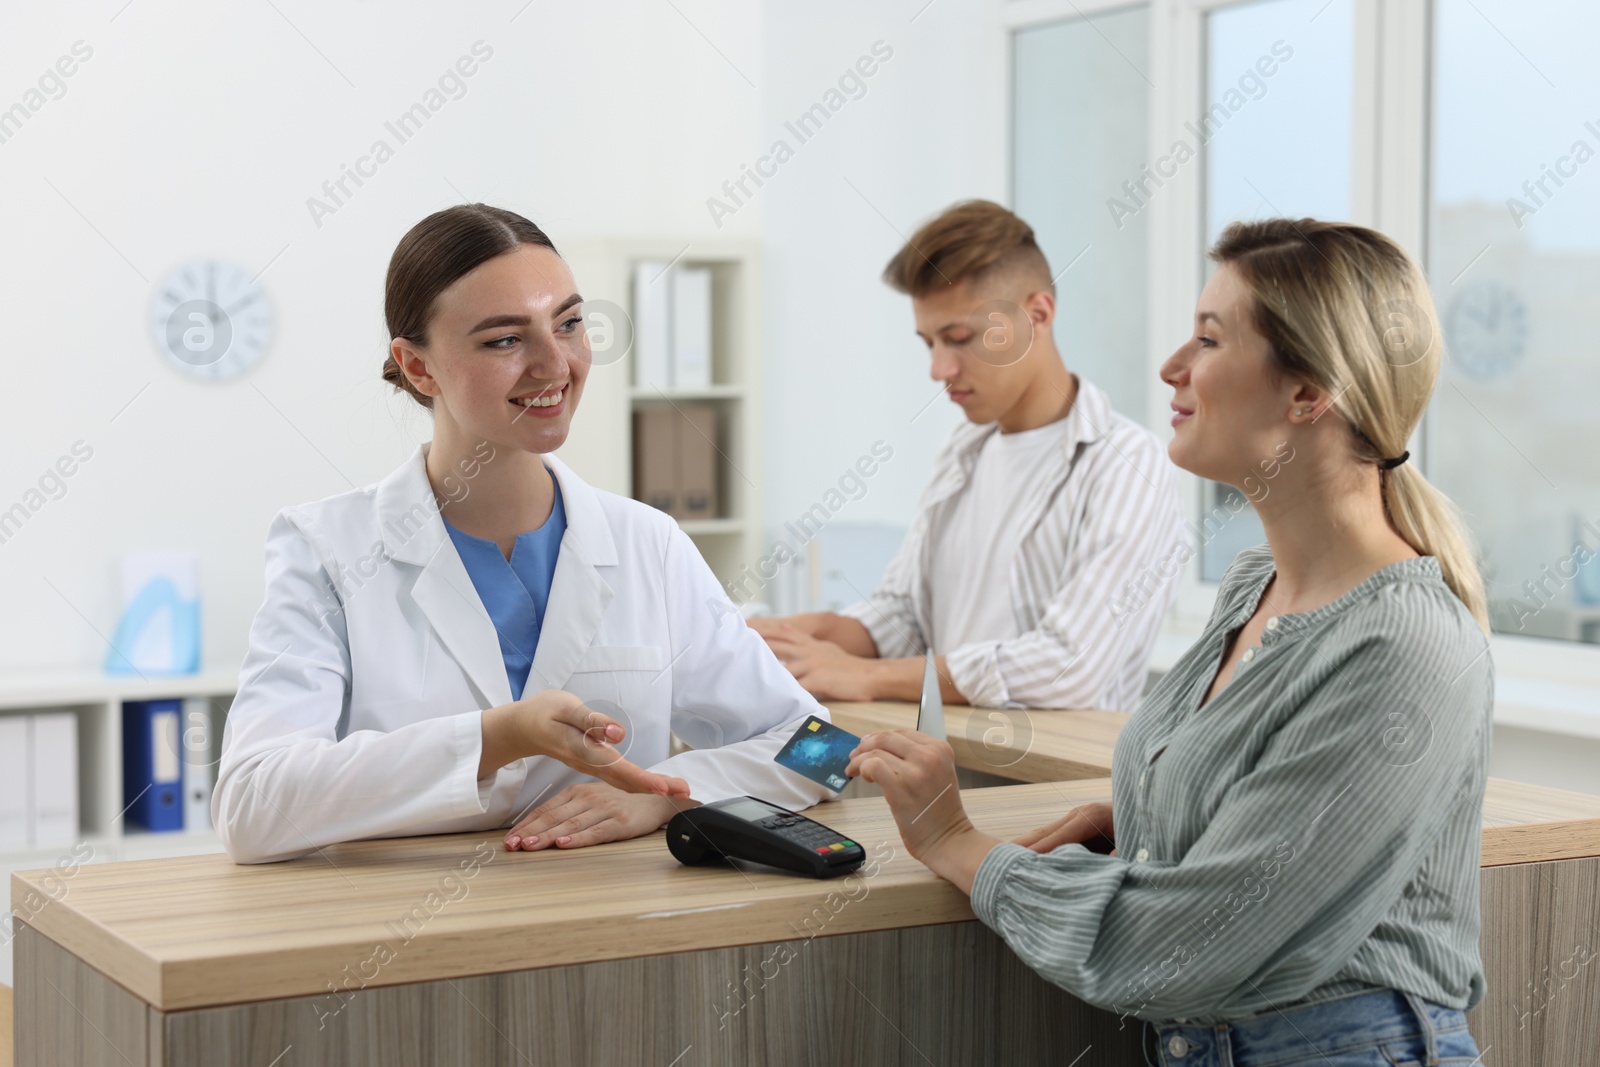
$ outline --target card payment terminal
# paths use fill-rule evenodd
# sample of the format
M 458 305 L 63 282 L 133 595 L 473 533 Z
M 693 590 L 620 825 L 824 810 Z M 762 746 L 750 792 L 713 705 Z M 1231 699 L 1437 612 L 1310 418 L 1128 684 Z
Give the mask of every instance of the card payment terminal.
M 735 797 L 680 811 L 667 823 L 667 842 L 672 855 L 684 864 L 699 865 L 730 859 L 749 860 L 822 879 L 852 872 L 864 862 L 865 850 L 851 839 L 813 820 L 754 797 Z

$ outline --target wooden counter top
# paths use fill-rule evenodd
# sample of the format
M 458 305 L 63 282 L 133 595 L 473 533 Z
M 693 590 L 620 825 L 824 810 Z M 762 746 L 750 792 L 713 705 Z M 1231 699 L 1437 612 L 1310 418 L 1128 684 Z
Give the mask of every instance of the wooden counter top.
M 1496 778 L 1488 778 L 1483 813 L 1484 830 L 1481 860 L 1482 867 L 1600 856 L 1600 796 L 1557 789 Z
M 506 852 L 503 831 L 354 842 L 286 863 L 240 866 L 222 855 L 82 866 L 66 884 L 65 896 L 32 916 L 30 924 L 158 1009 L 173 1010 L 328 992 L 351 974 L 384 985 L 715 947 L 972 920 L 968 898 L 907 855 L 882 797 L 823 804 L 814 814 L 867 848 L 868 862 L 857 875 L 821 881 L 762 870 L 682 867 L 668 852 L 662 834 L 573 851 Z M 1109 798 L 1109 780 L 970 791 L 967 804 L 977 826 L 1008 838 L 1048 821 L 1074 802 Z M 31 889 L 44 893 L 52 870 L 14 873 L 11 896 L 15 910 Z M 379 942 L 397 946 L 391 960 L 369 963 Z M 482 865 L 469 880 L 457 869 L 476 860 Z M 888 858 L 868 877 L 874 859 Z
M 13 910 L 37 929 L 156 1008 L 169 1011 L 359 988 L 702 949 L 972 920 L 968 899 L 907 855 L 883 800 L 875 797 L 826 804 L 814 813 L 865 846 L 870 860 L 856 875 L 824 882 L 753 869 L 687 868 L 672 860 L 660 835 L 575 851 L 505 852 L 500 832 L 354 842 L 286 863 L 240 867 L 221 855 L 82 866 L 67 879 L 56 868 L 13 874 Z M 1600 798 L 1492 780 L 1485 805 L 1484 866 L 1600 855 Z M 1007 839 L 1058 817 L 1073 803 L 1110 798 L 1109 778 L 967 790 L 964 799 L 978 828 Z M 53 895 L 59 900 L 30 913 L 22 905 L 30 893 Z M 461 865 L 480 864 L 469 878 Z
M 1130 713 L 1092 709 L 1003 709 L 945 705 L 946 734 L 961 767 L 1027 782 L 1050 782 L 1111 776 L 1112 749 Z M 834 723 L 859 736 L 876 729 L 915 728 L 918 706 L 914 703 L 878 701 L 874 702 L 825 702 Z

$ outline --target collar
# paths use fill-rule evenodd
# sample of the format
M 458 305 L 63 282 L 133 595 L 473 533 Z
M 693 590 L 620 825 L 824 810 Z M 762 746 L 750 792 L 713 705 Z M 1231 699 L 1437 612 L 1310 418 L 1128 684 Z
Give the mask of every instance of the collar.
M 426 469 L 426 460 L 432 442 L 422 442 L 410 458 L 377 485 L 376 504 L 385 549 L 390 558 L 424 566 L 449 539 Z M 562 552 L 574 551 L 592 566 L 616 565 L 617 548 L 596 491 L 553 454 L 544 454 L 543 461 L 559 484 L 568 527 L 562 543 Z
M 1113 415 L 1109 400 L 1105 393 L 1080 374 L 1073 374 L 1078 389 L 1072 407 L 1066 416 L 1055 423 L 1061 434 L 1060 446 L 1063 459 L 1070 465 L 1080 445 L 1091 444 L 1105 436 L 1109 430 Z M 950 445 L 955 470 L 959 472 L 958 480 L 950 487 L 952 492 L 965 482 L 983 445 L 999 428 L 997 422 L 984 424 L 962 423 L 955 428 Z

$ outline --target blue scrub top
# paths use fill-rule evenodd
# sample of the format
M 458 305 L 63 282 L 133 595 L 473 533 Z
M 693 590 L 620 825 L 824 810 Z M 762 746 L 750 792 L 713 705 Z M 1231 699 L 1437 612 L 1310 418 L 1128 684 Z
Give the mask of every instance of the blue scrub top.
M 517 535 L 509 561 L 496 542 L 466 534 L 445 521 L 445 526 L 496 629 L 513 698 L 521 700 L 544 619 L 566 521 L 560 483 L 552 476 L 554 499 L 551 515 L 540 528 Z

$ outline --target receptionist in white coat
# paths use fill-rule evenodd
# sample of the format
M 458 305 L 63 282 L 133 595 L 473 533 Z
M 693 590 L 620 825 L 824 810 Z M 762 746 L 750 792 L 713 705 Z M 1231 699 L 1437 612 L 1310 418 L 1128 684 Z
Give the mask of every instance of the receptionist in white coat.
M 392 342 L 383 377 L 433 412 L 433 437 L 393 473 L 373 485 L 280 511 L 267 532 L 265 592 L 226 727 L 213 804 L 214 823 L 236 862 L 279 861 L 352 839 L 507 828 L 508 849 L 574 848 L 649 833 L 685 806 L 748 793 L 796 809 L 832 795 L 772 760 L 807 715 L 827 716 L 741 618 L 694 546 L 671 518 L 647 505 L 593 488 L 550 453 L 564 442 L 592 363 L 578 286 L 545 233 L 515 213 L 474 203 L 429 215 L 402 239 L 389 264 L 384 307 Z M 692 749 L 669 757 L 673 732 Z

